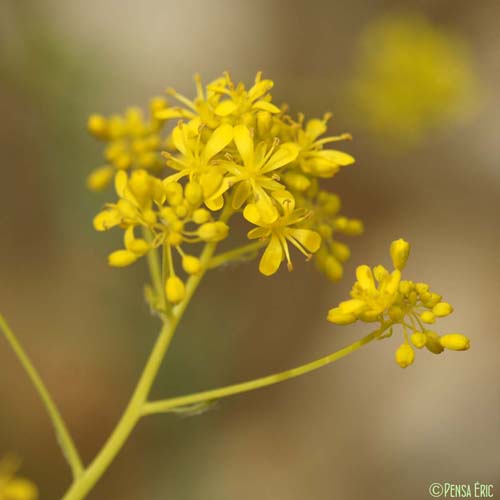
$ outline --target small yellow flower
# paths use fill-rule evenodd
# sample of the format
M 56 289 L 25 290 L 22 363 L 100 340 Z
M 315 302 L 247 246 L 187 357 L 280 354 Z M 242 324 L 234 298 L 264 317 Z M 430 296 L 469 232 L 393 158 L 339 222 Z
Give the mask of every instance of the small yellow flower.
M 263 141 L 254 148 L 254 141 L 250 129 L 245 125 L 239 125 L 234 128 L 234 140 L 242 161 L 242 165 L 232 161 L 223 162 L 224 168 L 231 174 L 227 177 L 228 187 L 237 184 L 232 202 L 233 208 L 238 209 L 252 196 L 253 201 L 268 198 L 267 191 L 283 190 L 284 186 L 273 177 L 273 172 L 294 161 L 298 153 L 298 146 L 293 143 L 287 143 L 277 146 L 276 141 L 269 149 Z
M 282 261 L 286 259 L 289 271 L 293 269 L 288 246 L 288 241 L 309 259 L 319 248 L 321 243 L 321 237 L 317 232 L 307 229 L 294 227 L 305 220 L 309 215 L 304 209 L 295 209 L 295 202 L 293 196 L 285 191 L 275 193 L 276 202 L 271 204 L 267 201 L 261 200 L 253 204 L 249 204 L 245 207 L 244 214 L 245 219 L 258 227 L 251 230 L 248 234 L 249 239 L 262 239 L 269 242 L 264 252 L 259 265 L 260 272 L 267 276 L 274 274 L 278 269 Z
M 419 349 L 425 347 L 434 354 L 440 354 L 444 348 L 452 350 L 467 350 L 470 346 L 469 338 L 460 334 L 450 334 L 440 337 L 436 332 L 425 329 L 423 323 L 432 324 L 440 317 L 447 316 L 453 310 L 450 304 L 441 301 L 440 295 L 430 291 L 429 285 L 401 279 L 401 271 L 405 266 L 411 247 L 405 240 L 400 239 L 391 243 L 390 252 L 395 269 L 391 273 L 381 265 L 371 268 L 365 265 L 359 266 L 356 271 L 357 280 L 351 291 L 351 299 L 343 302 L 328 312 L 327 320 L 336 324 L 345 325 L 359 321 L 380 323 L 379 338 L 388 330 L 392 333 L 392 326 L 399 324 L 403 328 L 405 342 L 397 350 L 395 356 L 396 361 L 403 369 L 413 363 L 414 352 L 409 342 Z

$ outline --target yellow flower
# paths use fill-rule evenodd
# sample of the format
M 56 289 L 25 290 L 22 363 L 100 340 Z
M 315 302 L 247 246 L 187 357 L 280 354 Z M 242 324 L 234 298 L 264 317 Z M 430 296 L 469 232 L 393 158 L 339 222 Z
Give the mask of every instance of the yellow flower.
M 224 169 L 214 161 L 214 157 L 224 149 L 233 139 L 233 127 L 227 124 L 222 124 L 215 129 L 205 145 L 202 141 L 198 122 L 193 122 L 187 126 L 181 122 L 172 132 L 172 140 L 180 155 L 167 154 L 167 164 L 179 172 L 167 177 L 165 182 L 175 182 L 185 177 L 189 177 L 189 180 L 197 183 L 201 186 L 205 202 L 213 211 L 222 207 L 223 201 L 222 195 L 227 189 L 227 181 L 224 181 Z
M 0 460 L 0 500 L 38 500 L 38 490 L 35 484 L 31 481 L 22 477 L 16 476 L 16 473 L 20 466 L 20 460 L 16 457 L 12 455 L 8 455 Z
M 273 178 L 273 173 L 296 159 L 298 152 L 298 146 L 293 143 L 287 143 L 277 146 L 276 141 L 269 149 L 263 141 L 255 149 L 253 138 L 250 129 L 245 125 L 239 125 L 234 128 L 234 140 L 243 164 L 227 161 L 223 163 L 224 167 L 230 174 L 227 178 L 228 186 L 233 186 L 237 184 L 232 202 L 233 208 L 238 209 L 253 195 L 253 201 L 261 199 L 268 199 L 267 191 L 283 190 L 284 186 Z
M 319 234 L 312 230 L 294 227 L 310 215 L 303 209 L 295 209 L 294 197 L 286 191 L 275 193 L 276 202 L 272 204 L 260 199 L 257 203 L 247 205 L 243 213 L 246 220 L 257 226 L 248 233 L 250 240 L 258 238 L 269 241 L 260 261 L 259 268 L 260 272 L 267 276 L 274 274 L 278 269 L 282 261 L 286 259 L 289 271 L 293 268 L 289 252 L 288 241 L 309 259 L 319 248 L 321 243 L 321 238 Z
M 163 122 L 153 116 L 149 121 L 144 119 L 142 111 L 136 108 L 128 108 L 124 115 L 115 115 L 108 118 L 95 114 L 90 116 L 88 122 L 88 130 L 95 137 L 108 143 L 105 152 L 106 165 L 98 168 L 91 172 L 87 179 L 87 187 L 94 191 L 99 191 L 105 188 L 111 181 L 116 170 L 140 169 L 157 170 L 161 168 L 161 158 L 159 154 L 162 147 L 162 141 L 160 134 Z M 150 104 L 151 113 L 154 114 L 156 110 L 166 108 L 166 102 L 161 98 L 153 98 Z
M 435 332 L 426 329 L 422 323 L 434 323 L 437 318 L 449 315 L 453 310 L 450 304 L 441 301 L 442 296 L 430 291 L 429 285 L 421 282 L 417 283 L 407 280 L 401 281 L 401 271 L 404 267 L 410 251 L 410 245 L 401 239 L 391 242 L 390 253 L 396 269 L 390 272 L 380 264 L 372 269 L 365 265 L 359 266 L 356 272 L 357 280 L 351 291 L 351 299 L 340 303 L 338 307 L 332 308 L 328 313 L 328 320 L 339 325 L 351 324 L 359 320 L 367 322 L 380 322 L 380 336 L 388 329 L 392 334 L 392 326 L 399 324 L 403 329 L 405 343 L 396 350 L 396 361 L 403 369 L 413 363 L 414 353 L 409 342 L 419 349 L 425 346 L 431 353 L 440 354 L 444 348 L 452 350 L 467 350 L 470 346 L 469 339 L 462 334 L 449 334 L 441 337 Z
M 329 178 L 335 175 L 341 167 L 353 164 L 355 159 L 346 153 L 337 150 L 329 149 L 323 149 L 323 146 L 328 143 L 335 142 L 351 138 L 350 134 L 342 134 L 338 136 L 330 136 L 319 139 L 327 130 L 327 123 L 331 116 L 328 112 L 322 120 L 318 119 L 310 119 L 303 128 L 304 119 L 302 115 L 299 116 L 299 121 L 292 129 L 294 138 L 300 150 L 297 160 L 303 172 L 316 177 L 325 178 Z

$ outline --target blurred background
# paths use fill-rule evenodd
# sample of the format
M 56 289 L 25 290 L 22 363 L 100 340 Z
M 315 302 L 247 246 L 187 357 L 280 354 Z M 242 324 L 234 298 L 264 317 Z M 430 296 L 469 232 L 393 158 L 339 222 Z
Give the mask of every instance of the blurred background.
M 198 71 L 206 82 L 228 69 L 235 79 L 251 83 L 258 69 L 274 81 L 273 98 L 313 117 L 332 110 L 331 131 L 353 133 L 354 141 L 342 147 L 357 158 L 356 165 L 345 169 L 328 184 L 343 199 L 344 213 L 365 220 L 366 234 L 348 242 L 353 252 L 341 282 L 334 285 L 304 262 L 291 274 L 284 269 L 271 279 L 259 275 L 256 261 L 209 274 L 179 329 L 153 392 L 159 398 L 224 385 L 282 370 L 337 350 L 369 332 L 362 324 L 342 329 L 324 321 L 327 310 L 348 295 L 356 265 L 387 263 L 389 241 L 401 236 L 413 243 L 407 277 L 430 282 L 455 308 L 455 313 L 439 325 L 442 332 L 463 332 L 473 340 L 470 352 L 437 355 L 419 351 L 414 365 L 403 372 L 392 359 L 400 337 L 373 344 L 337 363 L 300 379 L 221 402 L 205 415 L 187 418 L 165 415 L 145 418 L 89 499 L 253 500 L 424 499 L 432 482 L 491 483 L 500 491 L 500 393 L 499 334 L 495 311 L 499 302 L 500 116 L 500 69 L 499 2 L 492 0 L 395 1 L 339 0 L 172 1 L 92 0 L 84 2 L 2 0 L 0 4 L 0 145 L 2 153 L 0 191 L 0 307 L 53 393 L 86 462 L 96 454 L 122 412 L 159 329 L 141 296 L 146 276 L 145 262 L 121 271 L 107 268 L 106 255 L 119 246 L 120 232 L 95 233 L 90 222 L 110 194 L 91 194 L 84 185 L 87 174 L 101 163 L 101 146 L 86 133 L 86 118 L 92 112 L 111 114 L 131 105 L 147 106 L 148 99 L 171 85 L 184 94 L 194 96 L 193 74 Z M 23 457 L 22 473 L 37 482 L 43 500 L 59 499 L 71 480 L 43 407 L 6 342 L 0 338 L 0 455 L 11 450 Z M 385 41 L 372 34 L 381 19 L 422 18 L 445 40 L 444 57 L 424 33 Z M 434 91 L 433 82 L 450 80 L 450 74 L 458 75 Z

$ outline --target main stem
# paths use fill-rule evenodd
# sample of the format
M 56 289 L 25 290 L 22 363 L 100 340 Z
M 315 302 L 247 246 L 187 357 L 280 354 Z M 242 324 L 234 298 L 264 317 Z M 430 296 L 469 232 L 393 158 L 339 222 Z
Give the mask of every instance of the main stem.
M 82 500 L 94 486 L 109 466 L 123 446 L 136 425 L 142 414 L 150 391 L 173 336 L 186 308 L 189 303 L 207 268 L 206 264 L 208 263 L 216 247 L 216 243 L 210 243 L 205 246 L 200 258 L 203 270 L 199 275 L 190 277 L 186 287 L 186 298 L 173 311 L 172 316 L 163 319 L 163 326 L 134 392 L 119 422 L 109 438 L 93 461 L 85 470 L 81 476 L 76 479 L 63 498 L 63 500 Z

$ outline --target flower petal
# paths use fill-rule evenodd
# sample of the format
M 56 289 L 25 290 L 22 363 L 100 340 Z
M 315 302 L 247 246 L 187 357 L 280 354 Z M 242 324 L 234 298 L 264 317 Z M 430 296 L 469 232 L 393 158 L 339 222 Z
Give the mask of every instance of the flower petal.
M 273 235 L 261 258 L 259 266 L 259 271 L 266 276 L 269 276 L 275 273 L 278 269 L 283 259 L 283 250 L 279 239 L 277 236 Z
M 251 186 L 249 181 L 244 180 L 240 182 L 236 188 L 233 199 L 232 204 L 233 208 L 237 210 L 241 208 L 244 203 L 249 197 L 251 193 Z
M 233 127 L 230 125 L 225 123 L 220 125 L 217 129 L 215 129 L 207 143 L 203 152 L 203 157 L 204 161 L 208 162 L 211 158 L 221 151 L 232 141 L 233 137 Z
M 286 143 L 281 145 L 278 149 L 261 169 L 261 173 L 266 173 L 277 169 L 293 161 L 297 158 L 299 152 L 299 148 L 296 144 L 290 143 Z
M 254 143 L 250 131 L 248 127 L 244 125 L 237 125 L 234 129 L 234 139 L 236 146 L 245 166 L 250 166 L 253 164 L 254 154 Z

